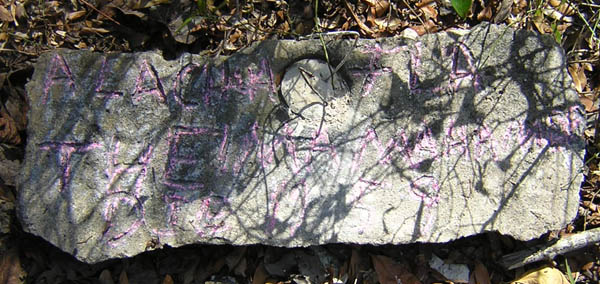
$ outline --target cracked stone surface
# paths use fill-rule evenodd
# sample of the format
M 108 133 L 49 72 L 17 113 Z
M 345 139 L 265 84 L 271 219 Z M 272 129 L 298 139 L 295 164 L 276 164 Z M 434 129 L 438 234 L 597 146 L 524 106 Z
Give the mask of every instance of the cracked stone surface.
M 147 243 L 176 247 L 192 243 L 231 244 L 261 244 L 292 247 L 330 243 L 393 244 L 420 242 L 444 242 L 487 231 L 497 231 L 525 241 L 564 226 L 576 216 L 584 153 L 583 131 L 586 123 L 569 75 L 563 50 L 549 37 L 493 25 L 479 25 L 466 34 L 439 33 L 412 39 L 392 38 L 353 41 L 325 38 L 330 62 L 325 62 L 321 41 L 264 41 L 230 57 L 210 57 L 187 54 L 168 62 L 155 53 L 107 54 L 58 49 L 40 57 L 27 88 L 30 104 L 26 158 L 18 179 L 18 217 L 24 230 L 40 236 L 83 261 L 93 263 L 113 258 L 132 256 L 149 249 Z

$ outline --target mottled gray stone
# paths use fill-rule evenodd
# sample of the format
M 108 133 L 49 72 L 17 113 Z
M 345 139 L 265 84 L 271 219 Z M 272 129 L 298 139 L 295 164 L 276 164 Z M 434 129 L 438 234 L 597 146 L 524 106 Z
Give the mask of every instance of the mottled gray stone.
M 576 215 L 584 151 L 582 132 L 585 126 L 578 100 L 567 72 L 564 51 L 550 38 L 501 26 L 479 26 L 464 35 L 441 33 L 424 36 L 415 41 L 399 38 L 354 41 L 325 38 L 331 69 L 325 65 L 321 41 L 265 41 L 230 57 L 213 58 L 187 54 L 168 62 L 155 53 L 105 54 L 82 51 L 58 50 L 40 56 L 28 89 L 30 105 L 26 159 L 19 177 L 18 215 L 25 231 L 41 236 L 86 263 L 133 255 L 165 244 L 175 247 L 191 243 L 234 244 L 261 244 L 292 247 L 332 243 L 391 244 L 418 242 L 442 242 L 487 231 L 497 231 L 525 241 L 565 225 Z M 328 75 L 340 66 L 332 80 Z

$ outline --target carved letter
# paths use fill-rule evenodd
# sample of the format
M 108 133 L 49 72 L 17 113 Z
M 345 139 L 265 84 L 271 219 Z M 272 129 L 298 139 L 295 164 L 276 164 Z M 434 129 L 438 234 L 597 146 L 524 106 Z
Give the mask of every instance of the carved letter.
M 49 151 L 52 150 L 58 151 L 57 162 L 60 168 L 62 168 L 61 173 L 60 183 L 59 190 L 60 192 L 64 191 L 70 183 L 71 177 L 71 158 L 74 153 L 84 153 L 93 149 L 100 147 L 99 143 L 91 143 L 69 142 L 57 142 L 52 141 L 48 142 L 44 142 L 39 145 L 41 150 Z
M 43 94 L 41 100 L 41 104 L 46 104 L 48 100 L 50 89 L 53 85 L 57 83 L 57 80 L 62 80 L 72 94 L 74 93 L 75 89 L 75 82 L 72 76 L 70 69 L 63 56 L 57 54 L 52 58 L 47 75 L 45 80 Z
M 136 80 L 135 89 L 132 98 L 134 102 L 139 103 L 142 98 L 143 94 L 150 94 L 154 96 L 159 102 L 164 103 L 166 100 L 166 96 L 165 94 L 157 72 L 152 65 L 150 65 L 145 59 L 140 66 L 140 72 Z
M 107 66 L 107 58 L 103 56 L 102 66 L 99 73 L 98 78 L 96 85 L 95 92 L 96 92 L 95 96 L 105 99 L 110 99 L 122 97 L 123 93 L 124 92 L 118 91 L 108 91 L 103 89 L 103 84 L 105 79 L 105 75 L 107 72 L 108 67 Z

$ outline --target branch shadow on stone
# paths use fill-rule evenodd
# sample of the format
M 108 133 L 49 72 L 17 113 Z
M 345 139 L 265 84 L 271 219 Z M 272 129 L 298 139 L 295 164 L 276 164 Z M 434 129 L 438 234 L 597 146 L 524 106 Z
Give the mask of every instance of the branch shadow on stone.
M 581 136 L 584 124 L 577 100 L 556 45 L 530 33 L 483 25 L 462 36 L 451 34 L 424 36 L 417 42 L 401 39 L 359 40 L 356 48 L 351 42 L 325 38 L 331 70 L 343 62 L 336 75 L 345 87 L 330 94 L 317 94 L 320 99 L 297 108 L 285 100 L 279 82 L 299 59 L 326 59 L 321 41 L 265 41 L 232 56 L 210 59 L 187 54 L 174 61 L 165 61 L 156 54 L 105 55 L 75 51 L 59 51 L 43 56 L 28 90 L 32 105 L 26 163 L 20 179 L 19 215 L 24 228 L 87 262 L 134 255 L 147 249 L 147 242 L 175 247 L 193 243 L 230 244 L 261 244 L 291 247 L 334 243 L 393 244 L 417 242 L 442 242 L 491 230 L 526 238 L 538 237 L 540 230 L 523 230 L 522 226 L 544 225 L 543 229 L 561 228 L 577 208 L 576 196 L 585 146 Z M 563 216 L 549 216 L 531 202 L 542 203 Z

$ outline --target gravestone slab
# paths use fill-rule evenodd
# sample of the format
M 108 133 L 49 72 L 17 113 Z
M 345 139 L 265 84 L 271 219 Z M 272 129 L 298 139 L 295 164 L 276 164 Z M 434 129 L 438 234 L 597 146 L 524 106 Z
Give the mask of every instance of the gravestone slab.
M 85 51 L 57 50 L 40 56 L 31 82 L 27 86 L 30 104 L 26 158 L 19 179 L 18 215 L 24 230 L 40 236 L 86 263 L 133 255 L 164 245 L 175 247 L 192 243 L 231 244 L 261 244 L 292 247 L 330 243 L 391 244 L 418 242 L 443 242 L 487 231 L 497 231 L 525 241 L 568 224 L 576 214 L 584 151 L 582 111 L 565 66 L 565 54 L 552 38 L 495 25 L 481 25 L 464 34 L 442 33 L 423 36 L 416 41 L 399 38 L 354 41 L 325 37 L 329 60 L 325 61 L 321 41 L 265 41 L 232 56 L 212 58 L 187 54 L 168 62 L 155 53 L 104 54 Z

